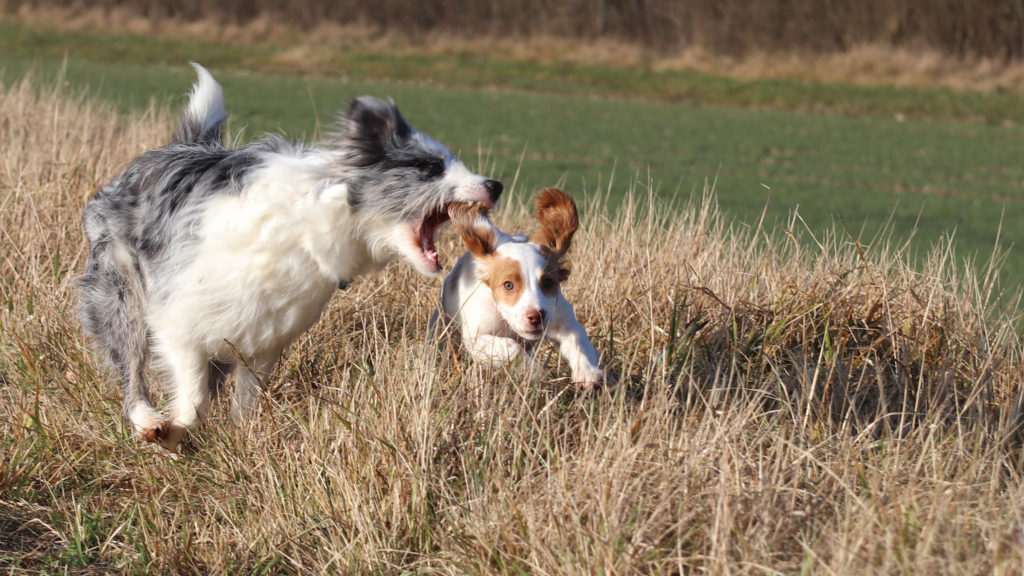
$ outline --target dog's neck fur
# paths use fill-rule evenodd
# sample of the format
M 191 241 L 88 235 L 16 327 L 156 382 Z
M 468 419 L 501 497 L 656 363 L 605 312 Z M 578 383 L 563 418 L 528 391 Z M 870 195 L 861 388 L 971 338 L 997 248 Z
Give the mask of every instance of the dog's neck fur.
M 349 204 L 349 185 L 338 168 L 340 163 L 337 152 L 319 149 L 308 149 L 298 156 L 281 155 L 281 160 L 268 164 L 244 191 L 237 207 L 236 225 L 277 247 L 282 245 L 280 235 L 292 235 L 298 242 L 286 243 L 304 248 L 320 275 L 329 283 L 348 282 L 382 266 L 393 257 L 376 231 L 387 228 L 385 223 L 376 224 L 363 218 Z M 349 226 L 339 227 L 338 222 L 350 222 Z

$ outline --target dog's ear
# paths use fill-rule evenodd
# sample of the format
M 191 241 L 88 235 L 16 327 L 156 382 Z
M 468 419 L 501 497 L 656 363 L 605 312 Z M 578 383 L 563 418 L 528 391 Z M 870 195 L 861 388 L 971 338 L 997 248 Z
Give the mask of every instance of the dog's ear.
M 545 188 L 539 192 L 536 201 L 536 217 L 540 224 L 540 228 L 530 235 L 530 241 L 537 244 L 559 259 L 566 254 L 570 247 L 572 238 L 579 226 L 578 214 L 576 205 L 570 196 L 555 188 Z
M 448 212 L 454 225 L 458 230 L 468 250 L 477 257 L 483 257 L 493 254 L 496 248 L 497 237 L 494 225 L 487 219 L 488 209 L 482 205 L 459 203 L 453 203 L 448 207 Z
M 412 129 L 404 119 L 394 103 L 369 96 L 364 96 L 351 101 L 344 123 L 344 132 L 342 136 L 346 142 L 348 150 L 347 160 L 358 167 L 367 166 L 380 162 L 389 151 L 400 147 L 402 142 L 410 137 Z

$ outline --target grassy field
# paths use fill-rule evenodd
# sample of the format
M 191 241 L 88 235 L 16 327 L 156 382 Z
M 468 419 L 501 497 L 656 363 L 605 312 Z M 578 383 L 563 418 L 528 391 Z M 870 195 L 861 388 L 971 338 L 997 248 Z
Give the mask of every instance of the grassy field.
M 839 222 L 863 242 L 870 242 L 881 227 L 892 227 L 897 238 L 913 237 L 912 248 L 919 253 L 954 232 L 962 255 L 985 261 L 996 246 L 1009 251 L 1003 276 L 1010 291 L 1024 281 L 1024 252 L 1011 248 L 1024 240 L 1024 164 L 1018 161 L 1024 145 L 1024 101 L 1017 94 L 958 92 L 943 89 L 863 87 L 782 80 L 744 81 L 691 73 L 658 72 L 642 69 L 506 61 L 463 55 L 443 57 L 356 53 L 337 55 L 311 76 L 283 74 L 282 49 L 264 43 L 244 48 L 236 45 L 78 32 L 54 32 L 0 24 L 0 64 L 9 83 L 34 68 L 45 78 L 53 78 L 67 56 L 66 79 L 75 86 L 114 103 L 122 111 L 144 110 L 152 101 L 176 107 L 193 79 L 184 61 L 196 59 L 211 67 L 225 87 L 235 130 L 250 138 L 267 130 L 310 136 L 330 125 L 335 111 L 354 95 L 369 93 L 393 96 L 416 126 L 437 136 L 469 158 L 483 161 L 508 183 L 517 173 L 525 190 L 560 182 L 583 198 L 607 190 L 614 207 L 634 175 L 652 176 L 661 197 L 687 196 L 714 180 L 721 208 L 741 222 L 751 223 L 766 208 L 770 224 L 785 221 L 796 209 L 816 234 Z
M 963 269 L 964 256 L 989 253 L 1004 209 L 1003 242 L 1016 241 L 1021 134 L 1013 125 L 937 115 L 898 121 L 891 111 L 861 115 L 804 111 L 783 102 L 762 106 L 687 104 L 636 94 L 630 99 L 597 98 L 600 88 L 554 82 L 539 93 L 520 86 L 431 85 L 421 78 L 295 76 L 209 59 L 235 114 L 231 131 L 317 133 L 338 103 L 364 91 L 393 95 L 412 122 L 506 179 L 509 202 L 494 216 L 509 230 L 530 227 L 523 205 L 535 188 L 563 180 L 568 191 L 587 200 L 566 292 L 619 385 L 590 394 L 575 394 L 556 358 L 544 358 L 533 379 L 515 371 L 485 371 L 424 343 L 440 284 L 396 264 L 338 294 L 319 324 L 287 353 L 268 382 L 261 415 L 240 428 L 229 424 L 227 402 L 218 402 L 196 436 L 197 453 L 174 460 L 153 446 L 139 446 L 120 416 L 120 394 L 90 355 L 74 319 L 74 279 L 85 263 L 80 211 L 89 196 L 140 151 L 163 143 L 192 76 L 178 60 L 204 58 L 167 39 L 45 33 L 32 45 L 23 30 L 0 27 L 0 142 L 0 482 L 0 570 L 7 573 L 266 574 L 373 573 L 474 574 L 727 574 L 1019 574 L 1024 568 L 1024 512 L 1021 307 L 986 266 Z M 450 263 L 460 249 L 450 229 L 440 247 Z M 902 239 L 920 213 L 916 245 L 907 250 Z M 231 47 L 194 44 L 191 49 L 217 56 Z M 866 218 L 871 242 L 853 243 Z M 892 214 L 892 234 L 872 235 Z M 67 49 L 65 81 L 53 83 Z M 958 226 L 956 244 L 945 241 L 951 225 Z
M 486 371 L 425 344 L 427 316 L 436 304 L 438 283 L 397 264 L 340 292 L 318 325 L 295 344 L 269 380 L 261 415 L 240 428 L 230 425 L 223 401 L 196 435 L 198 453 L 174 460 L 153 446 L 140 446 L 121 419 L 119 394 L 89 355 L 73 318 L 75 273 L 82 269 L 81 207 L 94 189 L 139 151 L 163 141 L 172 124 L 169 112 L 121 116 L 108 104 L 26 82 L 0 90 L 0 230 L 3 235 L 0 325 L 0 567 L 7 573 L 267 574 L 374 573 L 402 574 L 785 573 L 1016 574 L 1024 567 L 1024 483 L 1020 474 L 1022 346 L 1016 334 L 1021 310 L 1012 303 L 990 304 L 991 281 L 957 270 L 955 249 L 937 249 L 919 273 L 894 246 L 853 247 L 839 230 L 812 240 L 794 220 L 783 234 L 728 227 L 710 192 L 672 209 L 648 201 L 647 181 L 632 182 L 618 208 L 592 202 L 573 247 L 574 275 L 565 288 L 619 385 L 591 394 L 576 395 L 555 360 L 536 367 L 538 380 L 514 371 Z M 528 216 L 514 202 L 497 215 L 505 228 L 526 229 Z M 458 249 L 450 231 L 441 247 L 450 260 Z

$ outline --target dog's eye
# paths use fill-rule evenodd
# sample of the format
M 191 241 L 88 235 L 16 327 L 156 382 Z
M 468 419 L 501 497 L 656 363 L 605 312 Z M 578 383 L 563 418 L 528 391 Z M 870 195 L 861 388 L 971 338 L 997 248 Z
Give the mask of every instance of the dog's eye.
M 543 290 L 552 290 L 556 286 L 556 282 L 553 278 L 547 277 L 541 278 L 541 286 Z
M 506 280 L 503 284 L 503 288 L 508 291 L 512 291 L 514 289 L 514 285 L 512 281 L 510 281 Z
M 439 159 L 431 159 L 427 160 L 423 160 L 415 164 L 415 168 L 419 171 L 422 178 L 427 179 L 432 179 L 437 177 L 443 173 L 445 169 L 445 166 L 443 161 Z

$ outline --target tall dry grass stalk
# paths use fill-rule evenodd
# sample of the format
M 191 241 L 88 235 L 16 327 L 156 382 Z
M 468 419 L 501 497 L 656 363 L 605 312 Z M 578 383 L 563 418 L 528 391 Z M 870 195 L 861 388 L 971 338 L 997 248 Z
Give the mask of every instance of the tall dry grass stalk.
M 842 228 L 815 238 L 796 217 L 778 228 L 731 226 L 716 209 L 712 190 L 675 207 L 651 204 L 644 183 L 631 183 L 628 203 L 612 213 L 592 190 L 573 252 L 574 273 L 565 290 L 620 384 L 590 395 L 576 395 L 552 355 L 542 378 L 480 369 L 425 342 L 427 317 L 438 300 L 439 283 L 396 264 L 338 294 L 321 322 L 291 349 L 271 379 L 261 415 L 242 427 L 231 426 L 222 403 L 197 433 L 198 453 L 177 460 L 134 440 L 120 417 L 118 392 L 92 361 L 74 322 L 74 276 L 84 263 L 79 214 L 89 195 L 138 153 L 165 140 L 172 114 L 156 109 L 140 118 L 117 117 L 108 106 L 31 77 L 0 89 L 0 223 L 2 254 L 0 366 L 0 566 L 12 574 L 70 570 L 151 573 L 691 573 L 1019 573 L 1024 566 L 1024 494 L 1020 458 L 1021 351 L 1018 302 L 1000 300 L 987 276 L 963 271 L 951 246 L 939 246 L 919 271 L 886 237 L 856 243 Z M 526 190 L 512 190 L 512 202 L 495 216 L 508 229 L 527 229 Z M 451 260 L 459 251 L 450 232 L 443 252 Z

